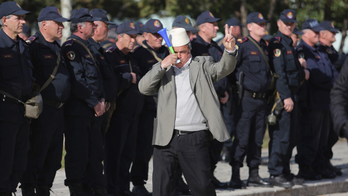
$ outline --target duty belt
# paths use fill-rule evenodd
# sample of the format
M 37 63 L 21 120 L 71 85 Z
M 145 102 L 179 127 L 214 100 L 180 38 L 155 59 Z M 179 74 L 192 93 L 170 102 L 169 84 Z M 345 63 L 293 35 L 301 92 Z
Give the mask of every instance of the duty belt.
M 46 105 L 53 107 L 57 109 L 59 109 L 63 106 L 65 102 L 61 102 L 45 99 L 43 99 L 43 103 Z
M 266 95 L 266 93 L 264 92 L 254 92 L 246 90 L 244 90 L 243 95 L 244 96 L 251 97 L 255 99 L 264 99 Z
M 16 103 L 20 104 L 22 103 L 14 99 L 7 97 L 6 95 L 0 94 L 1 96 L 1 101 L 6 102 L 4 101 L 9 102 Z M 23 97 L 18 100 L 20 100 L 25 103 L 27 99 L 28 98 Z

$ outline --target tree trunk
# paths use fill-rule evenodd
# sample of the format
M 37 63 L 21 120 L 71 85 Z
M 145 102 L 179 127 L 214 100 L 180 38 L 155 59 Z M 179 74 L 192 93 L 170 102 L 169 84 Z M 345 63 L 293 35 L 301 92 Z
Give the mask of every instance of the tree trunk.
M 343 53 L 343 48 L 345 40 L 347 34 L 348 24 L 348 4 L 346 4 L 346 12 L 343 23 L 342 31 L 341 34 L 342 32 L 342 37 L 341 44 L 339 50 L 340 53 Z
M 61 12 L 62 16 L 66 18 L 70 18 L 72 10 L 72 0 L 61 0 Z M 61 42 L 62 43 L 64 43 L 66 39 L 70 36 L 70 22 L 64 22 L 64 27 L 65 27 L 62 32 L 63 36 Z
M 246 2 L 248 0 L 240 0 L 241 4 L 240 8 L 241 16 L 241 23 L 246 26 L 247 17 Z M 248 35 L 248 32 L 247 27 L 243 27 L 242 34 L 242 36 L 244 36 Z
M 325 1 L 324 16 L 324 20 L 326 20 L 331 21 L 332 19 L 331 15 L 332 11 L 331 10 L 331 6 L 332 0 L 327 0 Z
M 269 34 L 271 34 L 270 32 L 271 26 L 272 22 L 271 24 L 271 19 L 272 19 L 276 3 L 276 0 L 271 0 L 270 5 L 269 12 L 267 16 L 267 17 L 270 22 L 267 23 L 266 29 Z

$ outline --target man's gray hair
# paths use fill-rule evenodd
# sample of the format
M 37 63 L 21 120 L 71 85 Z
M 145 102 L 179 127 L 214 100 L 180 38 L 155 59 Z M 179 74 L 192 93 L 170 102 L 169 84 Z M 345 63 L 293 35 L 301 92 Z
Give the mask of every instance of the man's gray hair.
M 71 33 L 74 33 L 78 31 L 78 25 L 83 25 L 81 26 L 86 27 L 86 22 L 82 22 L 78 23 L 71 23 L 70 25 L 70 29 Z
M 38 26 L 40 29 L 42 25 L 42 21 L 38 22 Z
M 116 31 L 112 30 L 109 30 L 107 37 L 110 39 L 113 39 L 117 41 L 118 37 L 117 39 L 117 35 Z
M 0 26 L 4 26 L 3 22 L 2 21 L 2 17 L 0 20 Z M 12 16 L 13 15 L 11 15 L 4 16 L 8 19 L 12 17 Z
M 188 49 L 191 50 L 192 48 L 191 42 L 190 42 L 186 45 L 188 45 Z

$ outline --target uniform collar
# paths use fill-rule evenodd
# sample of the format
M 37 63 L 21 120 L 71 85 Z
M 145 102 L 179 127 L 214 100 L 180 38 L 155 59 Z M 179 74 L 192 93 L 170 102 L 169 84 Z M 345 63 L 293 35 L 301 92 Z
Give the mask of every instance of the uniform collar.
M 143 43 L 148 49 L 152 50 L 157 53 L 162 53 L 163 52 L 163 48 L 164 48 L 166 47 L 162 45 L 158 50 L 156 50 L 151 47 L 147 44 L 146 40 L 144 40 Z
M 13 46 L 13 44 L 14 46 L 16 41 L 12 40 L 3 30 L 2 28 L 0 32 L 0 37 L 1 41 L 5 46 L 5 47 L 9 48 Z M 21 38 L 20 39 L 17 35 L 17 41 L 19 42 Z
M 216 45 L 217 45 L 216 42 L 212 40 L 210 44 L 205 41 L 202 37 L 197 34 L 197 36 L 196 41 L 205 45 L 205 46 Z
M 300 44 L 304 45 L 304 46 L 314 52 L 314 51 L 318 50 L 316 48 L 309 45 L 304 41 L 303 42 L 302 38 Z
M 278 30 L 277 35 L 276 33 L 276 38 L 278 36 L 282 38 L 283 41 L 284 39 L 284 42 L 290 46 L 292 46 L 293 42 L 291 38 L 285 35 Z
M 101 50 L 100 49 L 102 48 L 101 45 L 96 42 L 93 38 L 89 38 L 88 41 L 90 45 L 94 47 L 100 52 Z
M 38 42 L 41 44 L 47 46 L 45 47 L 49 47 L 48 44 L 49 43 L 51 42 L 46 41 L 44 37 L 40 31 L 41 30 L 37 31 L 35 35 L 33 36 L 38 38 Z M 60 46 L 56 40 L 53 42 L 53 43 L 59 47 L 60 47 Z
M 72 38 L 76 39 L 80 41 L 87 46 L 89 45 L 88 41 L 84 40 L 78 36 L 74 34 L 71 34 L 70 38 Z

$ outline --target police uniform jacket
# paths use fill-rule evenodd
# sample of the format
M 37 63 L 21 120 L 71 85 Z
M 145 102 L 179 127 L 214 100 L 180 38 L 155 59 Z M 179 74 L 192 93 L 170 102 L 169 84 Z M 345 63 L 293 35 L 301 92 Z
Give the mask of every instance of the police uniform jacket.
M 216 42 L 212 40 L 210 44 L 206 42 L 198 35 L 196 36 L 198 37 L 191 42 L 192 46 L 192 48 L 191 53 L 193 58 L 197 56 L 212 56 L 215 62 L 219 62 L 221 59 L 223 54 L 223 50 L 218 46 Z M 214 83 L 214 87 L 216 91 L 219 96 L 224 97 L 224 92 L 227 91 L 227 78 L 224 78 Z
M 105 50 L 97 43 L 91 38 L 89 38 L 88 42 L 90 43 L 89 48 L 96 61 L 97 64 L 102 76 L 103 80 L 103 85 L 105 96 L 105 98 L 106 102 L 110 102 L 115 101 L 117 94 L 117 80 L 112 68 L 109 62 L 106 61 L 105 54 Z
M 332 45 L 331 47 L 324 44 L 320 42 L 319 49 L 322 52 L 326 52 L 331 62 L 338 72 L 339 71 L 340 71 L 344 62 L 345 62 L 346 56 L 346 55 L 338 53 L 334 47 Z
M 237 60 L 236 70 L 234 73 L 237 82 L 239 79 L 240 72 L 244 72 L 244 78 L 243 85 L 244 89 L 248 90 L 252 92 L 267 92 L 270 82 L 270 71 L 266 61 L 257 46 L 250 40 L 246 36 L 238 39 L 236 43 L 239 48 L 239 54 Z M 260 47 L 264 53 L 268 61 L 268 49 L 265 42 L 262 38 L 259 43 L 255 41 Z M 252 39 L 254 38 L 248 36 Z
M 308 87 L 308 96 L 307 98 L 309 109 L 318 110 L 329 110 L 330 100 L 330 91 L 333 85 L 335 79 L 338 73 L 331 63 L 326 51 L 320 51 L 318 46 L 314 47 L 310 46 L 302 40 L 296 49 L 299 57 L 303 57 L 307 62 L 307 68 L 310 72 L 310 76 L 307 83 Z
M 292 39 L 286 36 L 279 31 L 278 31 L 276 35 L 271 40 L 269 44 L 269 60 L 271 68 L 279 75 L 279 77 L 276 84 L 276 88 L 279 93 L 281 99 L 283 100 L 289 98 L 292 94 L 296 94 L 303 81 L 304 81 L 305 75 L 304 71 L 299 62 L 296 54 L 292 45 Z
M 34 66 L 33 74 L 36 79 L 36 83 L 40 86 L 43 86 L 44 84 L 52 74 L 54 69 L 57 64 L 57 58 L 61 48 L 59 44 L 55 41 L 52 43 L 47 42 L 39 30 L 36 34 L 30 37 L 26 41 L 29 46 L 29 51 L 31 56 L 31 60 Z M 60 63 L 56 74 L 54 78 L 50 84 L 41 92 L 41 94 L 45 100 L 51 100 L 59 102 L 65 102 L 69 97 L 71 89 L 69 74 L 68 70 L 65 64 Z
M 126 55 L 121 51 L 117 47 L 115 42 L 111 47 L 106 50 L 106 59 L 111 65 L 116 76 L 118 84 L 118 95 L 116 101 L 116 108 L 115 112 L 120 113 L 126 117 L 132 118 L 136 114 L 140 114 L 143 106 L 144 99 L 143 95 L 139 91 L 137 85 L 132 83 L 132 76 L 130 72 L 136 73 L 137 81 L 139 81 L 142 74 L 139 67 L 138 67 L 136 59 L 135 60 L 134 55 L 131 51 Z M 131 62 L 131 65 L 128 63 Z
M 99 70 L 96 66 L 92 58 L 86 49 L 78 43 L 73 40 L 67 40 L 63 45 L 61 50 L 61 54 L 63 62 L 67 67 L 69 71 L 70 75 L 71 89 L 71 95 L 65 105 L 65 112 L 71 115 L 90 117 L 94 117 L 94 108 L 98 103 L 100 99 L 104 97 L 102 82 L 102 78 Z M 73 38 L 78 40 L 84 44 L 88 48 L 89 44 L 88 42 L 73 34 L 67 39 Z
M 137 61 L 142 74 L 146 74 L 152 67 L 152 66 L 158 62 L 151 52 L 150 52 L 145 48 L 142 46 L 137 46 L 134 50 L 133 52 L 135 57 Z M 165 57 L 169 55 L 169 51 L 168 50 L 165 46 L 161 46 L 158 50 L 155 50 L 148 45 L 146 41 L 144 39 L 143 43 L 148 49 L 154 52 L 157 56 L 158 57 L 163 60 Z M 156 110 L 157 101 L 156 103 L 157 96 L 145 96 L 144 108 L 145 107 L 149 110 Z
M 12 40 L 3 30 L 0 30 L 0 89 L 17 98 L 25 102 L 28 98 L 31 92 L 33 82 L 35 79 L 33 76 L 33 66 L 30 60 L 30 56 L 28 46 L 25 41 L 18 37 L 17 36 L 17 41 Z M 17 123 L 25 121 L 24 112 L 24 108 L 22 104 L 16 103 L 11 103 L 5 100 L 10 98 L 4 98 L 4 95 L 0 94 L 1 95 L 0 104 L 0 119 L 3 121 L 13 122 Z

